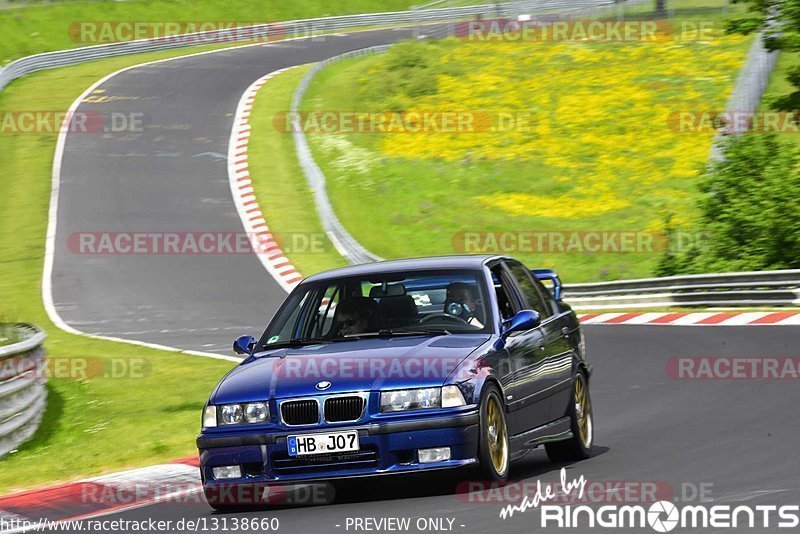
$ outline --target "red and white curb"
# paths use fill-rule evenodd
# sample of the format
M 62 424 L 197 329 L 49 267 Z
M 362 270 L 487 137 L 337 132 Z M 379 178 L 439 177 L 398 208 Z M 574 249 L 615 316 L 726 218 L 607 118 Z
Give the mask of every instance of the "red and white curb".
M 290 67 L 269 73 L 255 81 L 244 93 L 238 104 L 229 143 L 228 156 L 228 173 L 231 189 L 236 207 L 245 230 L 249 236 L 254 250 L 259 259 L 270 274 L 287 292 L 291 291 L 303 278 L 285 255 L 269 230 L 260 208 L 253 188 L 248 166 L 248 149 L 251 133 L 249 120 L 255 97 L 264 84 L 271 78 L 294 67 Z
M 0 497 L 0 533 L 9 534 L 45 528 L 52 522 L 74 521 L 96 517 L 167 501 L 193 503 L 205 502 L 202 491 L 198 457 L 180 459 L 171 463 L 126 471 Z
M 680 313 L 658 312 L 610 313 L 578 314 L 578 317 L 582 324 L 643 325 L 698 326 L 755 326 L 762 325 L 785 326 L 800 326 L 800 312 L 794 311 L 787 311 L 783 312 L 692 312 Z

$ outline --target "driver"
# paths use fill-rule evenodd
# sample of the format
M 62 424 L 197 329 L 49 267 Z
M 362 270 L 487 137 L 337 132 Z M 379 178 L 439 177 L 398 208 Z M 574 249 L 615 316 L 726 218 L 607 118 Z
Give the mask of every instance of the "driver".
M 372 301 L 364 297 L 356 297 L 344 301 L 338 306 L 337 315 L 337 320 L 339 327 L 338 334 L 343 337 L 350 335 L 356 335 L 370 331 L 370 320 L 373 315 Z
M 445 312 L 451 315 L 457 316 L 463 319 L 469 324 L 483 329 L 482 317 L 476 316 L 481 313 L 480 301 L 476 297 L 474 285 L 462 282 L 453 282 L 448 286 L 445 305 Z

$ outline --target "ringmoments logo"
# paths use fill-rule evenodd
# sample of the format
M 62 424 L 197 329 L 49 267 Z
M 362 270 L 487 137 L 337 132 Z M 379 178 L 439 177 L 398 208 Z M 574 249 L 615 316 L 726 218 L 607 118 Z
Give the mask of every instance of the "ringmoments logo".
M 574 496 L 575 501 L 581 501 L 588 483 L 584 476 L 567 480 L 566 469 L 562 468 L 560 474 L 560 484 L 538 484 L 536 494 L 525 496 L 520 503 L 505 505 L 499 512 L 500 518 L 505 519 L 532 509 L 539 509 L 539 527 L 544 528 L 649 528 L 658 533 L 670 532 L 678 528 L 704 528 L 727 529 L 764 528 L 797 528 L 800 524 L 800 505 L 749 505 L 677 504 L 663 499 L 648 505 L 636 504 L 610 504 L 594 508 L 588 505 L 560 505 L 552 503 L 564 496 Z

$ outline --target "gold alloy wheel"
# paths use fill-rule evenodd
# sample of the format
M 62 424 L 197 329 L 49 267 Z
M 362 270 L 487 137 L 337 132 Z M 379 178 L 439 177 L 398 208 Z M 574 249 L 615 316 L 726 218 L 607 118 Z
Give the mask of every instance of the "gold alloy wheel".
M 578 378 L 575 382 L 574 400 L 575 404 L 575 411 L 580 440 L 583 446 L 588 449 L 591 445 L 593 434 L 591 411 L 591 405 L 584 380 Z
M 498 475 L 502 475 L 506 472 L 508 461 L 508 443 L 505 423 L 499 402 L 495 396 L 489 396 L 487 404 L 487 432 L 486 432 L 490 457 L 495 471 Z

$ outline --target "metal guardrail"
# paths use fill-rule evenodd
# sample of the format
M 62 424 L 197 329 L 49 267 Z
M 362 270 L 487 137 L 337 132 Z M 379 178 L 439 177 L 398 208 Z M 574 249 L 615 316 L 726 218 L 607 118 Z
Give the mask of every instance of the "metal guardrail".
M 602 309 L 619 309 L 708 306 L 735 307 L 769 307 L 800 306 L 800 270 L 779 270 L 771 271 L 692 275 L 581 284 L 569 284 L 564 286 L 564 300 L 577 310 Z
M 46 374 L 43 372 L 45 364 L 43 342 L 46 336 L 44 332 L 35 327 L 26 325 L 2 325 L 6 330 L 11 329 L 19 341 L 9 345 L 0 346 L 0 457 L 4 456 L 32 437 L 38 428 L 46 408 L 47 391 L 45 385 Z
M 370 252 L 349 234 L 336 216 L 327 193 L 326 180 L 324 174 L 315 162 L 302 127 L 299 123 L 299 107 L 306 92 L 315 76 L 328 65 L 350 58 L 384 52 L 389 49 L 389 45 L 381 45 L 342 54 L 316 64 L 306 74 L 295 91 L 290 109 L 292 118 L 292 132 L 298 159 L 311 189 L 317 212 L 326 233 L 338 252 L 351 264 L 358 264 L 379 261 L 383 259 Z
M 725 109 L 726 113 L 735 116 L 715 137 L 712 144 L 711 160 L 720 160 L 724 158 L 723 147 L 726 136 L 733 135 L 741 133 L 742 118 L 752 117 L 758 109 L 778 59 L 779 50 L 768 51 L 764 44 L 764 37 L 779 32 L 779 26 L 777 22 L 778 5 L 773 5 L 770 9 L 765 31 L 759 32 L 755 37 L 747 55 L 745 62 L 738 75 L 732 92 L 728 99 Z
M 362 14 L 298 20 L 187 34 L 178 36 L 147 39 L 90 46 L 33 55 L 13 61 L 0 71 L 0 92 L 14 80 L 28 74 L 42 70 L 74 65 L 89 61 L 132 54 L 203 45 L 253 41 L 277 40 L 286 37 L 314 36 L 322 33 L 370 27 L 391 26 L 463 19 L 489 13 L 546 12 L 561 8 L 572 9 L 614 4 L 614 0 L 519 0 L 517 1 L 448 8 Z

